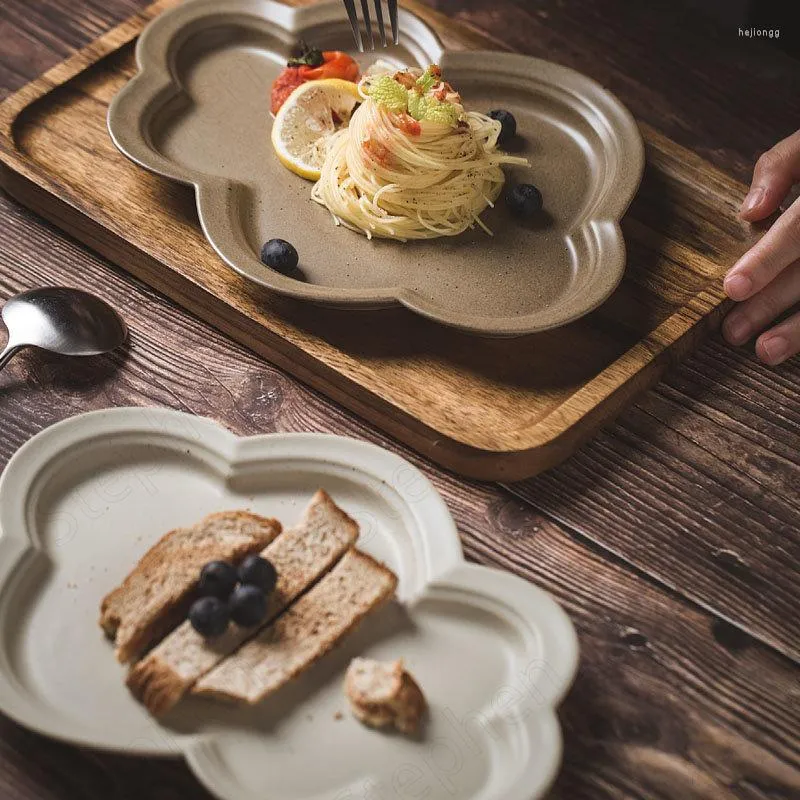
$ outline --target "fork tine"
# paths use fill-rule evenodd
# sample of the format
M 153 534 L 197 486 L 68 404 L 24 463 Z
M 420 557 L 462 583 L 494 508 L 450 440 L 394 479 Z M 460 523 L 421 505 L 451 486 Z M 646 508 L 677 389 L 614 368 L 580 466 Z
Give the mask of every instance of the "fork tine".
M 343 0 L 346 9 L 353 33 L 354 39 L 358 48 L 359 52 L 364 52 L 364 47 L 354 0 Z
M 362 10 L 368 38 L 368 47 L 372 52 L 375 48 L 370 15 L 368 0 L 361 0 Z
M 397 0 L 387 0 L 394 44 L 398 46 L 400 33 L 398 23 L 398 15 Z
M 383 15 L 382 4 L 382 0 L 374 0 L 374 3 L 378 28 L 380 35 L 381 45 L 385 48 L 387 44 Z

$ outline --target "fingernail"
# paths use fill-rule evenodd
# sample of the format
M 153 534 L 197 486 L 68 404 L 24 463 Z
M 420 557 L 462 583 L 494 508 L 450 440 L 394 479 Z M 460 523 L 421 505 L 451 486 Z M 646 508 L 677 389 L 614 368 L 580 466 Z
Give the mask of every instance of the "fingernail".
M 746 342 L 750 335 L 750 326 L 747 320 L 742 318 L 727 318 L 724 324 L 724 330 L 727 340 L 732 344 L 737 346 Z
M 734 273 L 728 275 L 724 282 L 724 288 L 728 296 L 734 300 L 742 300 L 748 297 L 752 288 L 752 283 L 751 279 L 744 275 Z
M 757 207 L 763 200 L 765 193 L 765 189 L 761 187 L 752 187 L 742 203 L 740 213 L 744 214 L 748 213 Z
M 772 365 L 776 365 L 780 363 L 788 356 L 789 350 L 789 342 L 785 337 L 778 335 L 763 340 L 761 346 L 767 358 L 768 363 Z

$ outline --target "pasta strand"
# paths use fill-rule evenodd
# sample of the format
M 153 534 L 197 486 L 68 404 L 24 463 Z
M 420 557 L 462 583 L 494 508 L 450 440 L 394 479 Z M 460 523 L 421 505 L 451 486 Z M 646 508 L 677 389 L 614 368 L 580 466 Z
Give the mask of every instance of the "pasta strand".
M 528 164 L 526 159 L 509 155 L 497 149 L 500 123 L 480 113 L 470 112 L 465 115 L 465 123 L 457 127 L 427 120 L 421 122 L 418 136 L 407 132 L 398 116 L 367 97 L 351 118 L 349 127 L 331 136 L 320 178 L 312 190 L 313 200 L 328 208 L 336 222 L 367 236 L 405 241 L 457 235 L 477 224 L 491 236 L 491 232 L 478 216 L 498 198 L 505 180 L 503 164 Z

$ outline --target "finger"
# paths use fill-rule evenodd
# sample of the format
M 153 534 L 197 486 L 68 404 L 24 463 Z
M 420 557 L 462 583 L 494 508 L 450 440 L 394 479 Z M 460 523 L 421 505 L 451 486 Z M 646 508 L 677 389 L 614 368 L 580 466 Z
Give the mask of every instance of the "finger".
M 769 365 L 776 366 L 800 352 L 800 311 L 764 334 L 756 341 L 756 353 L 760 359 Z
M 751 221 L 761 220 L 776 211 L 794 183 L 800 180 L 800 130 L 775 145 L 760 157 L 756 163 L 750 190 L 743 203 L 740 214 L 743 219 Z
M 774 279 L 782 270 L 800 256 L 800 198 L 783 213 L 767 232 L 731 269 L 725 277 L 724 286 L 726 292 L 731 299 L 739 301 L 745 300 L 753 295 Z
M 779 276 L 759 292 L 746 301 L 736 306 L 727 316 L 722 327 L 723 336 L 731 345 L 741 345 L 763 330 L 782 313 L 800 301 L 800 259 L 785 269 Z

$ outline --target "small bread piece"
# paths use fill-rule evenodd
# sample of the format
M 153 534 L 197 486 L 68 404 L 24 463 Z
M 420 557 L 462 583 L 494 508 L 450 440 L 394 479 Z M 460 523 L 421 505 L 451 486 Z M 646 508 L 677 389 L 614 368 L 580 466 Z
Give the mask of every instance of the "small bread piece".
M 386 663 L 369 659 L 355 658 L 346 673 L 344 690 L 355 716 L 366 725 L 377 728 L 393 726 L 402 733 L 412 735 L 416 733 L 428 705 L 418 684 L 404 668 L 402 660 Z
M 359 550 L 350 550 L 330 573 L 272 624 L 195 684 L 192 693 L 219 697 L 253 705 L 261 701 L 307 669 L 330 650 L 368 614 L 394 595 L 398 578 L 387 568 Z
M 245 511 L 227 511 L 212 514 L 190 527 L 176 529 L 163 536 L 142 558 L 120 586 L 108 594 L 101 603 L 100 625 L 109 637 L 115 641 L 117 659 L 127 664 L 143 653 L 174 626 L 186 612 L 185 606 L 205 564 L 214 560 L 239 561 L 249 554 L 259 552 L 281 532 L 280 522 Z
M 359 532 L 357 524 L 338 507 L 326 492 L 321 490 L 316 493 L 298 525 L 283 532 L 260 554 L 275 566 L 278 576 L 276 587 L 270 598 L 264 622 L 255 629 L 247 629 L 231 624 L 223 635 L 209 640 L 197 633 L 188 621 L 183 622 L 141 661 L 133 666 L 128 674 L 127 686 L 154 716 L 164 714 L 178 702 L 194 683 L 240 646 L 258 630 L 284 611 L 299 596 L 326 574 L 355 543 Z

